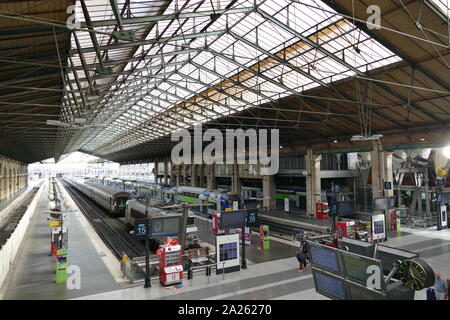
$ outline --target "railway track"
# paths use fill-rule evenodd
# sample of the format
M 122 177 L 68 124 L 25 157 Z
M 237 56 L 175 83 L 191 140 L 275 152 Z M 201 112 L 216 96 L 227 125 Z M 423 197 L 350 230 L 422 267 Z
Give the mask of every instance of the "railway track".
M 133 258 L 145 255 L 145 249 L 141 242 L 135 239 L 129 234 L 127 229 L 121 222 L 105 213 L 103 209 L 98 206 L 91 200 L 79 192 L 64 180 L 62 183 L 83 214 L 89 221 L 102 239 L 113 252 L 116 257 L 120 260 L 124 252 L 129 258 Z
M 18 223 L 19 223 L 33 199 L 43 182 L 41 182 L 31 190 L 28 195 L 26 195 L 19 206 L 15 209 L 14 213 L 9 216 L 7 222 L 0 229 L 0 247 L 2 247 L 6 242 L 14 231 Z

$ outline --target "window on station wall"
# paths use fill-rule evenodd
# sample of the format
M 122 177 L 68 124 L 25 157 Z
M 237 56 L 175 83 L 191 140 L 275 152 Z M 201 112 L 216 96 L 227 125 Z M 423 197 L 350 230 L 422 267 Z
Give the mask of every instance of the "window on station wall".
M 305 160 L 304 156 L 280 156 L 280 170 L 304 170 L 306 169 Z
M 321 165 L 320 163 L 321 169 L 322 170 L 337 170 L 335 171 L 344 170 L 348 170 L 348 157 L 346 153 L 342 153 L 338 154 L 322 154 Z

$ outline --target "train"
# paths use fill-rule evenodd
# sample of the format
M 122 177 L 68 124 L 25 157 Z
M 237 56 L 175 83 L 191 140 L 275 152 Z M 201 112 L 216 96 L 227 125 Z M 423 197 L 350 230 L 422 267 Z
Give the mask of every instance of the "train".
M 302 187 L 283 187 L 281 186 L 276 188 L 276 193 L 275 195 L 277 207 L 284 207 L 284 199 L 287 198 L 291 200 L 293 207 L 302 210 L 306 210 L 306 188 Z M 251 186 L 242 186 L 242 197 L 244 202 L 257 201 L 262 201 L 264 196 L 263 195 L 263 190 L 261 187 Z M 231 186 L 225 185 L 219 185 L 218 188 L 226 190 L 231 190 Z
M 149 182 L 125 180 L 121 180 L 116 178 L 91 178 L 90 180 L 102 183 L 109 186 L 129 192 L 133 198 L 144 199 L 148 197 L 152 199 L 159 199 L 166 203 L 178 203 L 185 202 L 200 205 L 192 210 L 210 215 L 212 211 L 225 211 L 233 208 L 233 203 L 238 200 L 238 207 L 243 208 L 250 205 L 253 202 L 262 202 L 263 198 L 263 191 L 261 187 L 257 186 L 247 186 L 243 185 L 241 195 L 233 194 L 229 185 L 219 184 L 218 189 L 214 190 L 186 186 L 172 187 Z M 291 207 L 301 210 L 306 210 L 306 187 L 296 186 L 277 186 L 275 195 L 277 207 L 281 208 L 284 207 L 284 199 L 290 199 Z M 322 190 L 322 198 L 332 202 L 331 190 Z M 207 207 L 203 205 L 207 203 L 214 205 Z
M 96 203 L 106 210 L 110 216 L 115 217 L 125 217 L 126 203 L 131 198 L 131 194 L 125 191 L 112 188 L 90 181 L 81 182 L 72 180 L 64 179 L 66 181 Z
M 202 188 L 185 186 L 171 187 L 158 184 L 135 181 L 129 181 L 116 179 L 90 178 L 88 183 L 104 183 L 130 193 L 133 198 L 143 200 L 147 198 L 160 200 L 165 204 L 187 203 L 199 206 L 193 206 L 190 210 L 209 216 L 214 212 L 232 210 L 236 207 L 240 209 L 244 207 L 244 202 L 241 196 L 224 189 L 213 190 Z

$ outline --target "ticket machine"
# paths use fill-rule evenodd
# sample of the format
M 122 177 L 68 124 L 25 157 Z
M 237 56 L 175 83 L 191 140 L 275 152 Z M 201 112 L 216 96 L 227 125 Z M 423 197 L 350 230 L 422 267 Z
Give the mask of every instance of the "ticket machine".
M 182 259 L 182 255 L 183 251 L 181 245 L 178 244 L 178 240 L 169 238 L 164 238 L 164 244 L 160 246 L 157 253 L 159 257 L 159 271 L 160 283 L 165 286 L 182 282 L 183 272 Z
M 219 226 L 220 212 L 215 212 L 217 213 L 212 213 L 212 232 L 216 234 L 219 233 Z
M 67 248 L 68 237 L 67 236 L 67 228 L 66 226 L 60 227 L 62 226 L 58 226 L 56 227 L 52 227 L 51 230 L 51 253 L 53 256 L 57 255 L 57 251 L 62 248 Z M 63 231 L 62 233 L 61 231 L 61 227 Z
M 319 219 L 328 219 L 329 217 L 329 210 L 328 203 L 316 202 L 316 218 Z
M 338 221 L 336 224 L 336 231 L 337 229 L 339 235 L 339 239 L 341 239 L 344 237 L 350 238 L 354 236 L 354 229 L 355 221 Z

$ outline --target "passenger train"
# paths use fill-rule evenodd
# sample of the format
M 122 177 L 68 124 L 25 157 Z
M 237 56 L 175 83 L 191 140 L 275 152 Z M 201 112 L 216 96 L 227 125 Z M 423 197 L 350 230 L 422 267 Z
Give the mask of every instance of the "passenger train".
M 64 179 L 66 181 L 81 192 L 106 210 L 107 210 L 108 214 L 114 217 L 122 217 L 125 215 L 126 203 L 131 197 L 130 193 L 120 190 L 112 188 L 89 181 L 82 182 Z
M 119 187 L 134 196 L 134 198 L 144 199 L 148 196 L 152 199 L 156 199 L 161 200 L 165 203 L 187 203 L 195 205 L 191 210 L 210 216 L 212 212 L 221 211 L 232 210 L 237 201 L 237 208 L 243 208 L 244 204 L 240 195 L 222 189 L 216 190 L 210 190 L 206 188 L 201 188 L 185 186 L 171 187 L 161 185 L 154 183 L 149 183 L 134 181 L 133 184 L 128 181 L 121 180 L 121 185 L 116 183 L 117 189 Z M 97 182 L 109 183 L 112 185 L 109 179 L 97 179 L 99 178 L 90 180 Z

